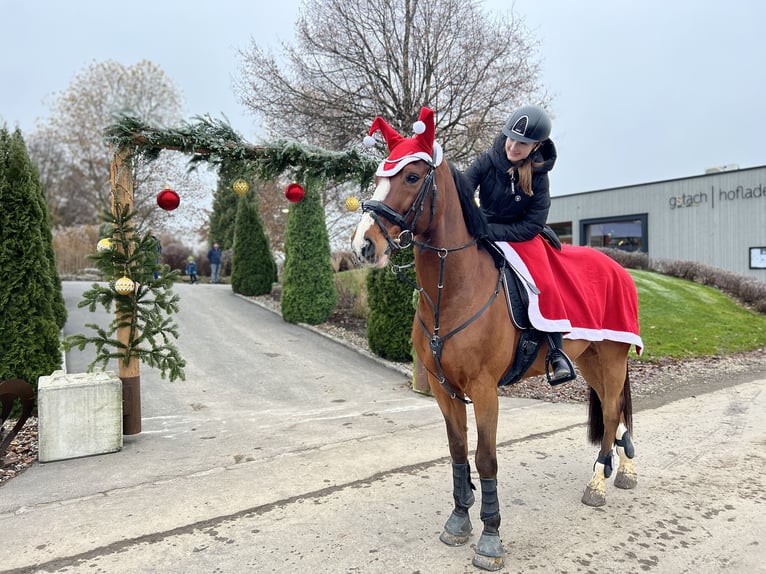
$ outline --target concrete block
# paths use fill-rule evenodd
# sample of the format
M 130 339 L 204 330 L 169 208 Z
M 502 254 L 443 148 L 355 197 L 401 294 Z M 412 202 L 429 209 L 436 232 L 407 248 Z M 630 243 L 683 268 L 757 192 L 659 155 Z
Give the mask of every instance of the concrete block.
M 38 383 L 38 456 L 40 463 L 120 451 L 123 445 L 122 422 L 122 381 L 112 372 L 74 373 L 56 371 L 49 376 L 40 377 Z

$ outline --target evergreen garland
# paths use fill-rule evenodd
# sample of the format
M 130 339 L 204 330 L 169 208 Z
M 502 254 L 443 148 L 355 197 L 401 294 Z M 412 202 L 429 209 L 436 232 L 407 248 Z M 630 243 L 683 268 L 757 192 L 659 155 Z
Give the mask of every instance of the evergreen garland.
M 356 181 L 363 189 L 372 179 L 380 160 L 353 150 L 345 152 L 334 152 L 285 140 L 266 145 L 255 145 L 247 143 L 226 121 L 214 119 L 207 116 L 196 116 L 194 124 L 186 122 L 177 128 L 155 129 L 133 116 L 122 116 L 112 125 L 107 128 L 105 134 L 107 142 L 117 148 L 130 148 L 133 157 L 149 161 L 156 159 L 162 149 L 175 150 L 191 155 L 190 164 L 205 162 L 215 165 L 241 163 L 250 163 L 259 179 L 270 180 L 288 172 L 293 173 L 296 180 L 331 181 L 337 183 Z

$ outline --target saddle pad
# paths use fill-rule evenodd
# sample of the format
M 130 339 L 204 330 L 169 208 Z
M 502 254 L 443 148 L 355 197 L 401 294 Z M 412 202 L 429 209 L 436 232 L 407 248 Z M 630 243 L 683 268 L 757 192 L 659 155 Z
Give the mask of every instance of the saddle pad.
M 637 354 L 641 354 L 643 349 L 638 320 L 638 298 L 634 283 L 628 272 L 608 256 L 590 247 L 563 245 L 560 252 L 539 236 L 527 242 L 497 242 L 509 263 L 525 280 L 525 288 L 529 296 L 529 318 L 533 327 L 542 331 L 564 333 L 565 338 L 594 341 L 609 340 L 635 345 Z

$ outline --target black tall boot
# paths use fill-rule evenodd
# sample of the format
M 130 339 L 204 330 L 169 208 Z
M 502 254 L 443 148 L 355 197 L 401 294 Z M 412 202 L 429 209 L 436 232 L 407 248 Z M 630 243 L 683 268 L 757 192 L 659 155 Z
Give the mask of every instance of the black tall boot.
M 561 333 L 546 333 L 549 348 L 546 358 L 546 376 L 550 385 L 558 385 L 576 379 L 576 373 L 573 364 L 563 351 L 563 338 Z

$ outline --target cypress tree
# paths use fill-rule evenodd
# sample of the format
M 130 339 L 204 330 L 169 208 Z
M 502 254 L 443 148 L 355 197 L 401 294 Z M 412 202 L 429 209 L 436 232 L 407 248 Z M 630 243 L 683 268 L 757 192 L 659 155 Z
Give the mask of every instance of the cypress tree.
M 38 377 L 50 374 L 61 367 L 61 351 L 59 337 L 59 324 L 66 318 L 57 301 L 63 302 L 59 283 L 54 279 L 49 221 L 37 172 L 30 159 L 24 141 L 18 128 L 12 135 L 4 127 L 0 129 L 0 244 L 0 379 L 20 378 L 37 387 Z
M 249 181 L 252 179 L 252 170 L 243 162 L 223 162 L 219 170 L 219 177 L 213 200 L 213 209 L 210 219 L 210 227 L 209 231 L 210 243 L 218 242 L 222 251 L 233 248 L 235 237 L 235 225 L 238 209 L 238 195 L 234 193 L 231 186 L 234 180 L 241 177 Z
M 264 231 L 258 208 L 257 196 L 252 190 L 239 199 L 235 228 L 231 283 L 234 292 L 247 296 L 254 296 L 267 294 L 271 292 L 272 284 L 277 281 L 277 266 L 270 249 L 269 241 Z
M 289 211 L 285 239 L 285 261 L 282 280 L 283 286 L 281 302 L 283 320 L 293 323 L 319 324 L 326 321 L 333 314 L 337 301 L 337 293 L 334 281 L 334 273 L 331 263 L 330 243 L 325 221 L 325 214 L 316 182 L 308 182 L 305 186 L 305 196 L 300 202 L 292 204 Z
M 366 281 L 368 314 L 367 319 L 367 334 L 370 350 L 377 355 L 389 360 L 402 362 L 411 360 L 411 334 L 414 316 L 414 310 L 412 302 L 415 277 L 414 266 L 409 266 L 402 270 L 412 283 L 401 278 L 387 267 L 383 269 L 372 269 L 368 272 Z M 391 256 L 391 265 L 405 266 L 412 261 L 412 251 L 398 251 Z

